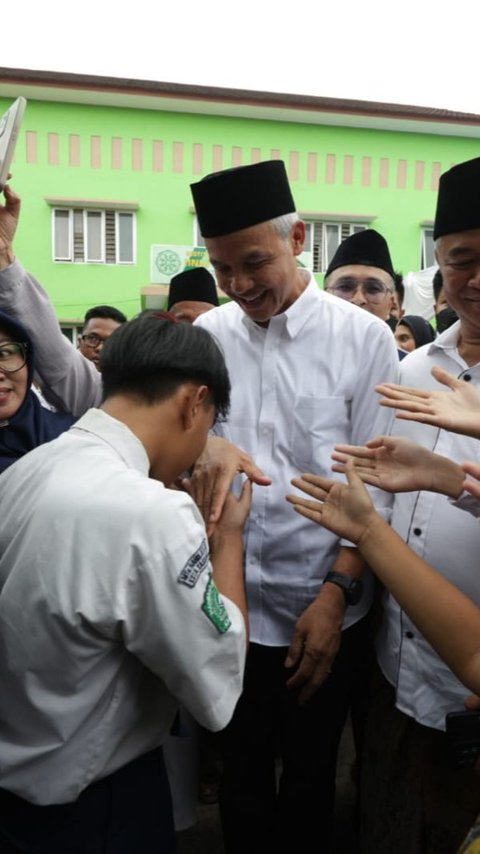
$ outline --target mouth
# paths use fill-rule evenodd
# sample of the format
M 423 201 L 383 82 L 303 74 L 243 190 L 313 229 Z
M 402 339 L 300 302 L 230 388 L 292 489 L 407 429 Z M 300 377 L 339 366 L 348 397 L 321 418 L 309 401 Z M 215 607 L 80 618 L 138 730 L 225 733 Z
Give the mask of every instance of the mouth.
M 267 293 L 267 289 L 263 289 L 260 293 L 253 296 L 249 296 L 237 297 L 237 301 L 246 308 L 253 308 L 260 304 Z
M 1 403 L 8 399 L 12 391 L 12 389 L 7 388 L 4 388 L 0 389 L 0 403 Z

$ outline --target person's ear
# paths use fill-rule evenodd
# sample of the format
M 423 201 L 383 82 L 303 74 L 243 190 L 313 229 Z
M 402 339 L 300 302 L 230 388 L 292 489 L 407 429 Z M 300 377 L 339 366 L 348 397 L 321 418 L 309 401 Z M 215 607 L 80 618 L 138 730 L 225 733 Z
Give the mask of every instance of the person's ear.
M 291 232 L 291 237 L 293 252 L 295 256 L 299 255 L 303 252 L 305 240 L 306 231 L 305 224 L 302 220 L 298 220 L 293 226 Z
M 197 385 L 190 385 L 186 390 L 184 401 L 184 408 L 183 415 L 184 425 L 186 429 L 190 429 L 195 426 L 198 415 L 208 398 L 209 390 L 206 385 L 195 386 Z

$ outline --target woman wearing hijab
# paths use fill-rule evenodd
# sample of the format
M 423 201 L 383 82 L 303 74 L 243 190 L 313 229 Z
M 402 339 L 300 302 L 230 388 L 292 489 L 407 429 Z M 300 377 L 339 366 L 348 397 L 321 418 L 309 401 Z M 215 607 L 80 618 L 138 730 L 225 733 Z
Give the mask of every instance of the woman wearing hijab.
M 398 322 L 395 331 L 395 336 L 398 348 L 406 352 L 410 352 L 419 347 L 432 342 L 436 336 L 435 331 L 428 321 L 421 316 L 409 315 L 404 315 Z
M 55 412 L 43 407 L 37 395 L 32 389 L 34 374 L 34 354 L 31 340 L 25 328 L 22 324 L 0 310 L 0 473 L 22 456 L 38 446 L 55 438 L 70 427 L 76 419 L 70 414 Z

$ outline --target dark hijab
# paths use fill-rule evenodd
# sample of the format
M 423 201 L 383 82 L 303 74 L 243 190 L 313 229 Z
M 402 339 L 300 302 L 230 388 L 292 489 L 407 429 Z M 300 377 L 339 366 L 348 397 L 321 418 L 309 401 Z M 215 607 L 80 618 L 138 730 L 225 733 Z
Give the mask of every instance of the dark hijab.
M 21 405 L 13 416 L 7 421 L 0 422 L 0 472 L 2 472 L 26 453 L 40 445 L 55 438 L 70 427 L 76 419 L 72 415 L 51 411 L 42 406 L 38 397 L 31 389 L 31 385 L 34 375 L 34 354 L 32 342 L 26 329 L 21 323 L 0 310 L 0 328 L 15 341 L 26 344 L 26 363 L 28 371 L 28 390 Z
M 421 316 L 410 315 L 406 315 L 399 320 L 397 326 L 404 325 L 408 327 L 414 339 L 417 348 L 426 344 L 430 343 L 435 339 L 436 335 L 435 331 L 429 322 Z

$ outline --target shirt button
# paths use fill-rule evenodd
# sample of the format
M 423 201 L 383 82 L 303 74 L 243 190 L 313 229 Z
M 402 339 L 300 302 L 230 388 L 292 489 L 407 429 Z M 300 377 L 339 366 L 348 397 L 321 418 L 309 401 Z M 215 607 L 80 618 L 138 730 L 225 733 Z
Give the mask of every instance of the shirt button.
M 414 633 L 411 631 L 406 631 L 405 636 L 409 639 L 413 639 L 414 637 Z
M 468 382 L 471 381 L 472 378 L 470 374 L 465 374 L 463 377 L 464 381 Z
M 413 532 L 415 536 L 419 536 L 422 534 L 422 530 L 418 527 L 413 529 Z

